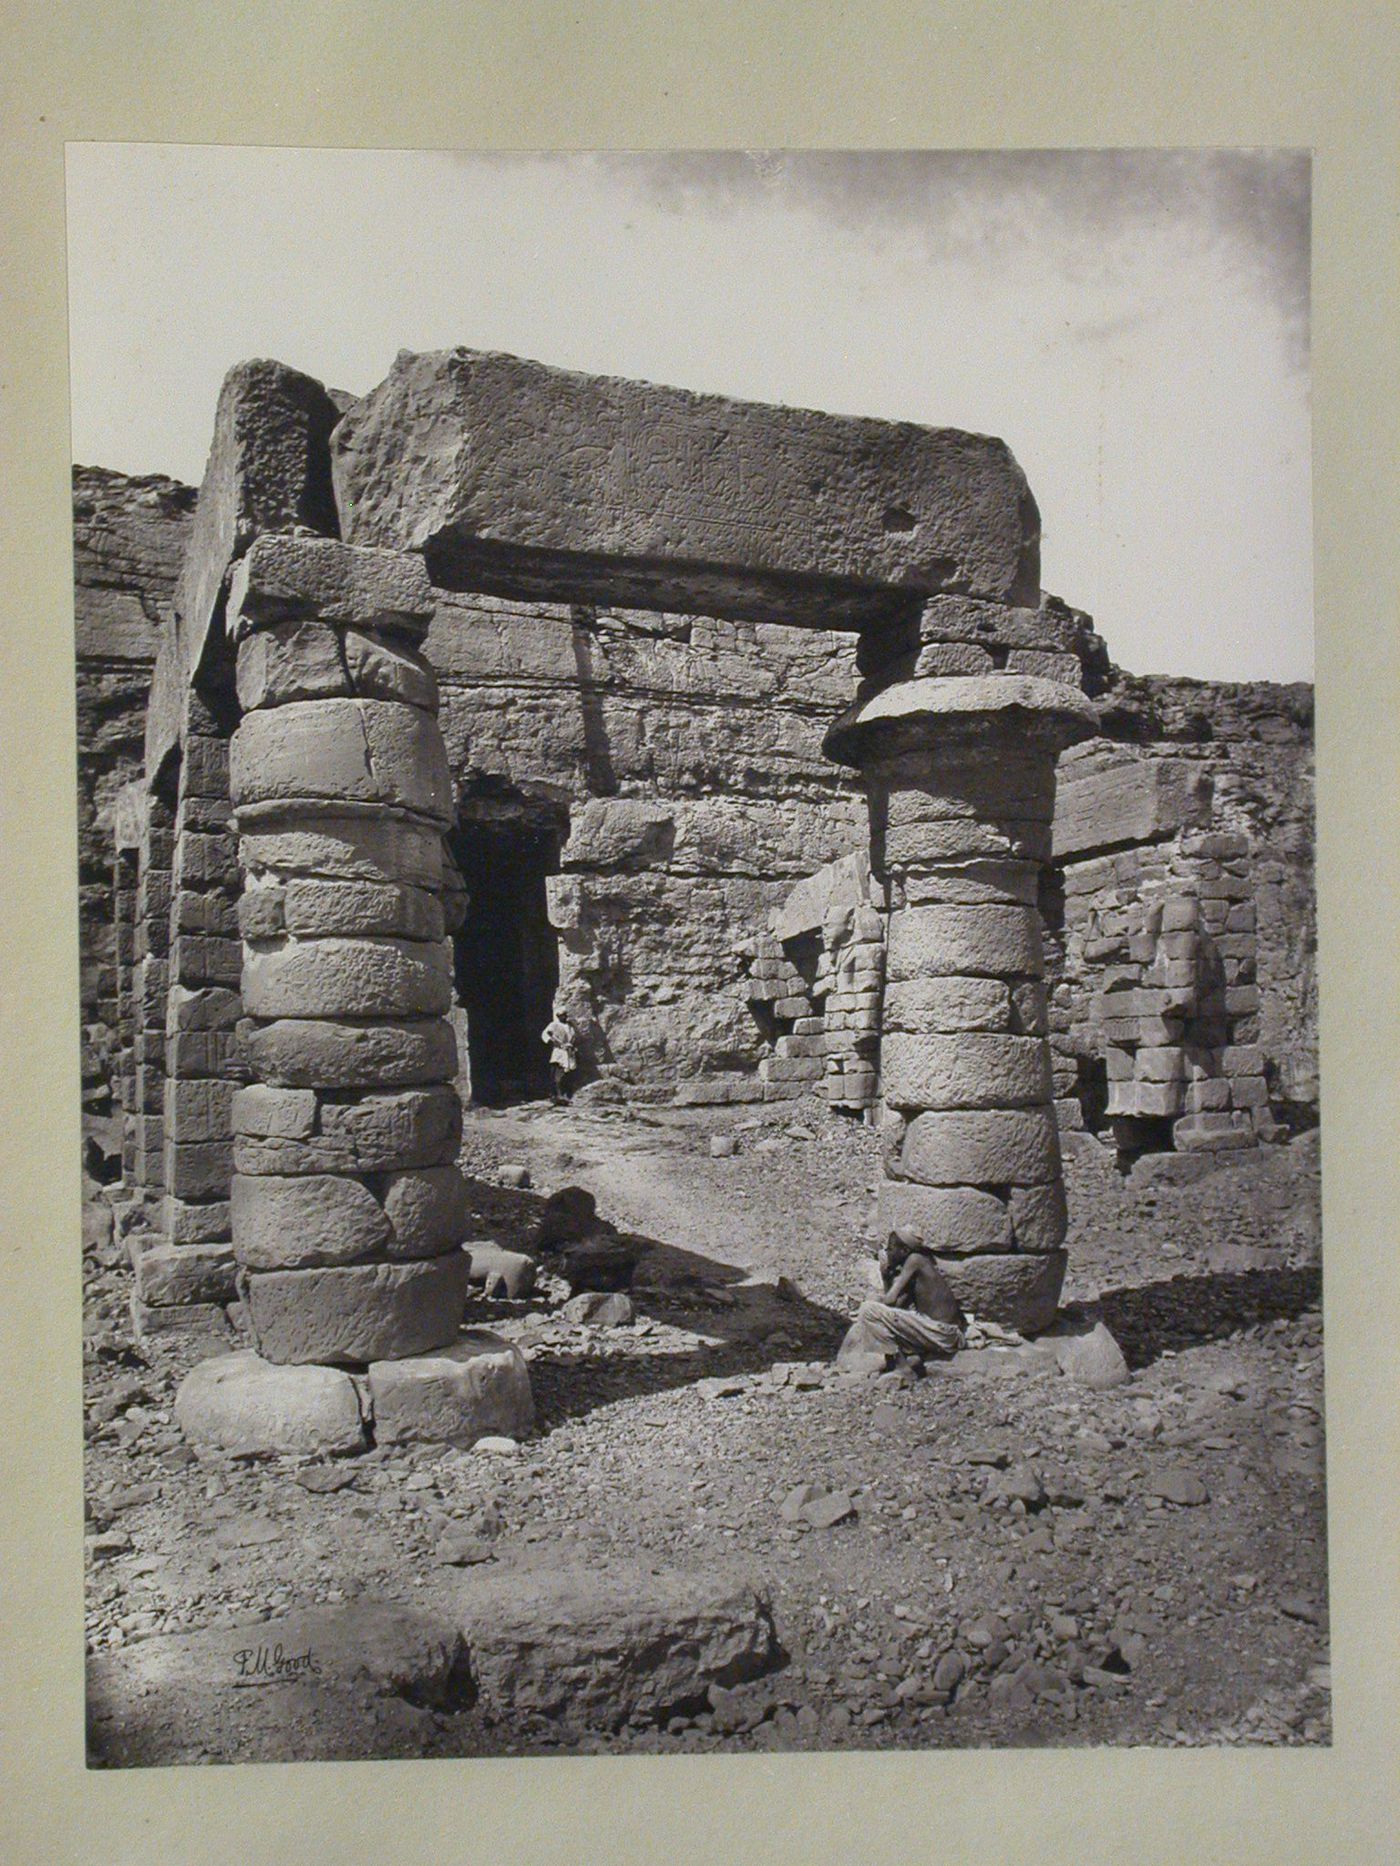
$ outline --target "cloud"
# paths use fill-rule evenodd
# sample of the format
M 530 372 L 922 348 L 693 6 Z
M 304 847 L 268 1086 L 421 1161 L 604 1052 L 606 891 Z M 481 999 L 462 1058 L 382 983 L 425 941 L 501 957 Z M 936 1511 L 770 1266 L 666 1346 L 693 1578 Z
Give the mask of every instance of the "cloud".
M 1145 237 L 1170 237 L 1189 251 L 1232 269 L 1273 309 L 1296 367 L 1306 368 L 1309 340 L 1310 158 L 1304 150 L 724 151 L 601 155 L 590 158 L 619 186 L 670 212 L 727 213 L 775 200 L 814 213 L 845 232 L 876 242 L 895 233 L 918 238 L 929 258 L 971 258 L 1015 254 L 1021 242 L 1052 243 L 1066 272 L 1075 277 L 1107 272 Z

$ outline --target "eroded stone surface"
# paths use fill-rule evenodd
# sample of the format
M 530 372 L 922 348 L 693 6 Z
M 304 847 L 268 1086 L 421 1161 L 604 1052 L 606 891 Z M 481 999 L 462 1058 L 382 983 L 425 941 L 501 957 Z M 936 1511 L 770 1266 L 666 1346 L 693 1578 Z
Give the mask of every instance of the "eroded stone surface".
M 277 1366 L 253 1352 L 242 1350 L 197 1363 L 183 1379 L 174 1401 L 174 1417 L 189 1442 L 244 1456 L 284 1453 L 341 1454 L 363 1450 L 367 1440 L 355 1387 L 348 1374 L 328 1366 Z
M 694 1571 L 657 1575 L 642 1567 L 619 1563 L 605 1572 L 515 1570 L 503 1575 L 475 1570 L 463 1582 L 456 1609 L 484 1702 L 499 1709 L 566 1717 L 574 1725 L 611 1728 L 633 1717 L 654 1718 L 674 1708 L 703 1705 L 710 1685 L 728 1687 L 761 1675 L 779 1662 L 779 1648 L 766 1599 L 754 1588 Z
M 264 1272 L 241 1275 L 240 1284 L 254 1346 L 265 1359 L 278 1363 L 328 1362 L 357 1364 L 427 1353 L 450 1343 L 458 1333 L 466 1297 L 468 1266 L 463 1252 L 456 1251 L 420 1262 Z
M 1036 600 L 1039 518 L 1023 475 L 1003 442 L 963 433 L 756 405 L 664 387 L 563 371 L 506 355 L 459 350 L 400 355 L 387 379 L 348 414 L 335 435 L 335 480 L 343 535 L 352 542 L 425 553 L 437 583 L 583 601 L 596 598 L 740 618 L 846 626 L 914 593 L 959 585 L 992 599 Z
M 938 1111 L 922 1113 L 907 1124 L 898 1163 L 902 1175 L 932 1185 L 1038 1185 L 1055 1181 L 1061 1169 L 1055 1116 L 1048 1107 L 1034 1110 Z
M 377 1443 L 425 1442 L 469 1446 L 484 1436 L 495 1435 L 524 1439 L 534 1427 L 534 1409 L 527 1364 L 517 1348 L 485 1329 L 472 1329 L 441 1353 L 370 1363 L 368 1377 Z
M 458 1070 L 457 1038 L 450 1022 L 435 1018 L 410 1021 L 351 1023 L 315 1018 L 290 1017 L 264 1023 L 245 1020 L 239 1027 L 239 1043 L 252 1068 L 268 1083 L 331 1089 L 405 1086 L 452 1080 Z
M 960 1306 L 972 1316 L 1027 1335 L 1037 1335 L 1054 1322 L 1068 1258 L 1062 1250 L 1035 1255 L 1014 1253 L 939 1257 L 938 1262 Z

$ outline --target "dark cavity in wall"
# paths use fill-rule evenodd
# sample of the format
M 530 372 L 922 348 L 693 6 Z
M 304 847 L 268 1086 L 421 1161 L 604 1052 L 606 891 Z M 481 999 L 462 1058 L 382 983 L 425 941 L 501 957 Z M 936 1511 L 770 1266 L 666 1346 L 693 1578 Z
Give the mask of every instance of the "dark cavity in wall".
M 450 843 L 469 897 L 466 918 L 454 938 L 456 991 L 465 1012 L 472 1101 L 485 1106 L 500 1106 L 546 1097 L 550 1087 L 548 1051 L 540 1036 L 550 1019 L 559 976 L 557 934 L 547 919 L 546 876 L 556 872 L 568 822 L 564 810 L 487 781 L 463 797 Z

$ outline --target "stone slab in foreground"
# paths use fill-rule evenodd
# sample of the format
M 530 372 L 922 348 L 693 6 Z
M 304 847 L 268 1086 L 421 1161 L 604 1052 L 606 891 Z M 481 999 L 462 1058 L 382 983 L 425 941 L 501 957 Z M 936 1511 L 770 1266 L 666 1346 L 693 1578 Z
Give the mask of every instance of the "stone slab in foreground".
M 637 382 L 565 371 L 504 354 L 459 349 L 399 355 L 388 377 L 341 420 L 330 443 L 341 534 L 349 543 L 423 552 L 435 585 L 518 596 L 621 603 L 740 619 L 848 627 L 889 615 L 902 604 L 952 587 L 996 602 L 1037 603 L 1039 516 L 1023 473 L 1003 441 L 959 431 L 769 406 Z
M 704 1704 L 709 1685 L 731 1686 L 759 1676 L 784 1662 L 767 1601 L 752 1585 L 689 1571 L 655 1575 L 642 1566 L 612 1566 L 606 1574 L 567 1570 L 473 1572 L 462 1584 L 456 1611 L 483 1706 L 499 1714 L 531 1713 L 563 1718 L 576 1727 L 614 1728 L 631 1719 L 657 1719 L 674 1710 Z

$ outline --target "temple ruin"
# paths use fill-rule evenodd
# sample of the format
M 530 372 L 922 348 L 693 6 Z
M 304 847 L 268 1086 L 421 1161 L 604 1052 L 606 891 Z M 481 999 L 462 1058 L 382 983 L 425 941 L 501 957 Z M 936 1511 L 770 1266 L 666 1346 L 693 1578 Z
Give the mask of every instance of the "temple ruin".
M 236 1301 L 262 1363 L 368 1371 L 377 1414 L 405 1404 L 413 1364 L 477 1390 L 513 1376 L 492 1338 L 460 1332 L 467 1295 L 468 1192 L 457 1165 L 462 1099 L 501 1105 L 544 1093 L 543 1024 L 560 996 L 580 1029 L 585 1098 L 763 1104 L 816 1093 L 839 1115 L 882 1122 L 886 1163 L 870 1231 L 918 1230 L 969 1312 L 1030 1335 L 1053 1321 L 1065 1269 L 1062 1134 L 1088 1126 L 1134 1157 L 1256 1147 L 1316 1121 L 1310 689 L 1140 680 L 1116 670 L 1088 618 L 1040 589 L 1039 512 L 1005 444 L 973 434 L 750 405 L 457 350 L 399 357 L 385 382 L 358 401 L 271 361 L 229 372 L 202 488 L 76 471 L 85 1086 L 91 1172 L 122 1177 L 138 1329 L 178 1326 Z

